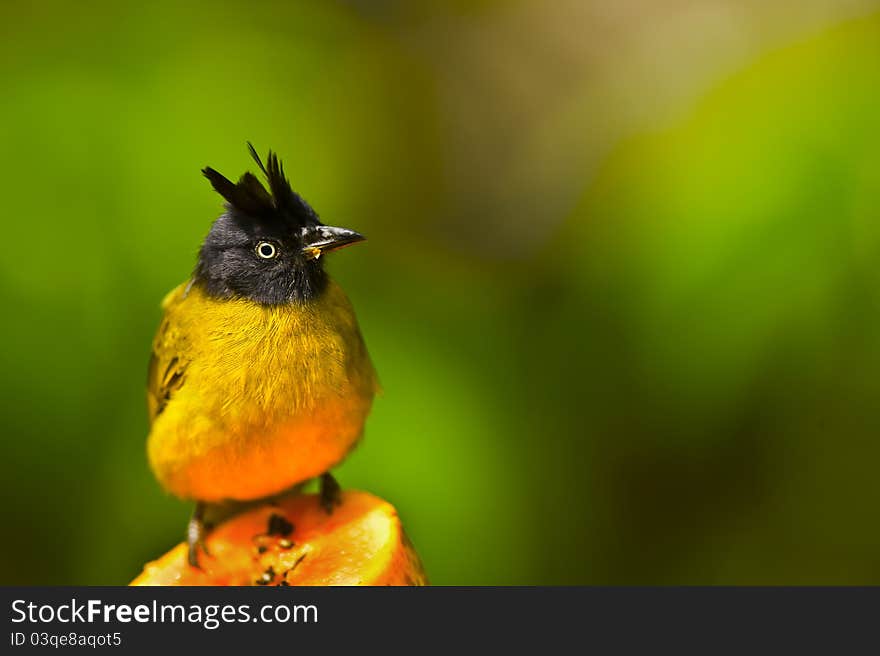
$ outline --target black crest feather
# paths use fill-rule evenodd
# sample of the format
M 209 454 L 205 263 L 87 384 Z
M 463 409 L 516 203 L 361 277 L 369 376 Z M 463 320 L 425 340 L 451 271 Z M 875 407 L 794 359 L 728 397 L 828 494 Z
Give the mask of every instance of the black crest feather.
M 247 172 L 242 175 L 238 183 L 234 183 L 211 167 L 204 168 L 202 172 L 215 190 L 226 200 L 230 207 L 247 216 L 257 219 L 279 219 L 295 227 L 302 227 L 321 224 L 318 215 L 305 200 L 294 191 L 284 174 L 282 163 L 276 154 L 270 150 L 267 157 L 268 167 L 264 165 L 252 144 L 248 142 L 248 147 L 252 157 L 266 177 L 269 185 L 269 192 L 252 173 Z

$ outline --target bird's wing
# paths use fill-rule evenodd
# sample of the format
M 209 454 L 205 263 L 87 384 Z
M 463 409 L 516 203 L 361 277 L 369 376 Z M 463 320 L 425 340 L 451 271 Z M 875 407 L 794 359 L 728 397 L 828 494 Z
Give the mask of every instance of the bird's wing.
M 187 367 L 189 363 L 187 341 L 177 325 L 175 308 L 186 296 L 186 286 L 182 285 L 167 295 L 162 304 L 164 315 L 153 341 L 151 356 L 148 369 L 147 396 L 149 416 L 151 424 L 164 409 L 173 396 L 185 384 Z

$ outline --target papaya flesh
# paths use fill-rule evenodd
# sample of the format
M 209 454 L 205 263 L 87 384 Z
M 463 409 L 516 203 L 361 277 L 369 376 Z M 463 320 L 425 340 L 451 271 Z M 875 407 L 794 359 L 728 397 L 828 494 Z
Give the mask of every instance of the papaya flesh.
M 158 559 L 147 564 L 131 586 L 225 586 L 260 585 L 290 586 L 427 585 L 427 579 L 419 558 L 404 532 L 396 511 L 391 504 L 365 492 L 347 491 L 341 495 L 341 502 L 329 515 L 321 506 L 317 495 L 303 494 L 284 498 L 258 506 L 231 518 L 211 530 L 204 542 L 208 553 L 199 554 L 200 569 L 190 566 L 186 561 L 187 545 L 180 543 Z

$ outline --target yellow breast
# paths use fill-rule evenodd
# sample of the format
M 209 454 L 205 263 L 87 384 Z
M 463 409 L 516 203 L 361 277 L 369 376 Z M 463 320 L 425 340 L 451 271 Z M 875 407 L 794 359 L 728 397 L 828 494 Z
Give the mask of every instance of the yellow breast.
M 378 383 L 350 303 L 341 288 L 331 281 L 325 293 L 310 303 L 267 307 L 243 299 L 219 300 L 208 297 L 198 288 L 177 287 L 165 301 L 165 316 L 155 339 L 149 396 L 154 419 L 147 445 L 151 464 L 162 485 L 179 496 L 206 501 L 256 498 L 273 494 L 324 472 L 343 459 L 360 437 Z

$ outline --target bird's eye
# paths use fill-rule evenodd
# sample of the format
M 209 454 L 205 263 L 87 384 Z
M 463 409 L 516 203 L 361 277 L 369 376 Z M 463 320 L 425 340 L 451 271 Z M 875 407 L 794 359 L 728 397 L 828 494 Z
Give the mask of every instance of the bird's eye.
M 278 250 L 275 245 L 270 242 L 263 241 L 258 243 L 255 249 L 258 256 L 263 259 L 271 259 L 276 257 L 278 253 Z

